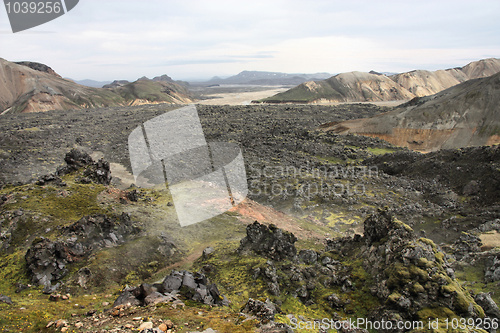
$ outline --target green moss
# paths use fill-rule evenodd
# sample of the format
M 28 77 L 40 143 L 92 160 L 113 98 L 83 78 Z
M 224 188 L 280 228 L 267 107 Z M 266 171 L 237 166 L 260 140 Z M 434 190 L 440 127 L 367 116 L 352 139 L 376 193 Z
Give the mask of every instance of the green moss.
M 417 315 L 420 320 L 434 319 L 439 318 L 441 319 L 446 318 L 452 318 L 456 317 L 455 313 L 451 310 L 449 308 L 443 307 L 440 307 L 436 308 L 425 308 L 419 311 L 418 311 Z
M 397 150 L 393 148 L 376 148 L 368 147 L 367 150 L 373 154 L 376 155 L 381 155 L 395 152 Z
M 411 274 L 407 267 L 406 267 L 400 263 L 395 263 L 386 269 L 385 273 L 388 277 L 387 283 L 388 287 L 392 289 L 405 285 L 411 281 Z
M 261 278 L 256 279 L 252 278 L 253 270 L 258 267 L 262 267 L 266 264 L 267 259 L 261 257 L 250 255 L 240 255 L 235 251 L 240 244 L 237 242 L 230 242 L 222 244 L 217 244 L 216 251 L 213 256 L 206 260 L 199 260 L 195 265 L 196 270 L 208 264 L 211 268 L 211 272 L 207 273 L 211 281 L 217 283 L 220 290 L 230 298 L 236 307 L 241 307 L 250 298 L 272 297 L 267 291 L 267 286 Z
M 427 271 L 420 268 L 416 266 L 412 265 L 410 267 L 410 272 L 413 278 L 418 280 L 420 282 L 424 282 L 424 283 L 429 279 L 429 275 Z
M 413 294 L 417 294 L 425 292 L 425 288 L 418 282 L 417 282 L 413 284 L 410 290 Z
M 436 249 L 436 246 L 434 242 L 430 239 L 421 237 L 421 238 L 418 239 L 418 241 L 430 246 L 434 249 Z
M 128 284 L 133 285 L 146 281 L 179 258 L 180 254 L 176 253 L 168 257 L 163 256 L 157 249 L 160 245 L 160 241 L 159 237 L 148 236 L 126 241 L 128 242 L 116 247 L 103 249 L 91 257 L 86 266 L 92 273 L 92 279 L 89 283 L 95 290 L 104 292 L 106 289 Z M 158 278 L 164 278 L 166 272 L 162 272 Z M 81 267 L 76 266 L 75 270 Z
M 67 187 L 61 188 L 57 188 L 50 186 L 43 187 L 31 185 L 20 186 L 10 189 L 10 193 L 14 194 L 15 202 L 6 204 L 2 208 L 5 210 L 23 209 L 29 211 L 36 212 L 66 221 L 75 221 L 86 215 L 101 213 L 107 213 L 108 211 L 98 205 L 97 198 L 98 194 L 104 190 L 106 186 L 93 184 L 82 184 L 70 183 Z
M 24 251 L 16 251 L 14 253 L 2 256 L 0 262 L 0 293 L 13 294 L 14 290 L 15 290 L 14 286 L 16 282 L 21 282 L 26 284 L 29 282 L 26 273 L 26 264 L 24 258 Z
M 454 295 L 455 297 L 454 308 L 460 313 L 465 313 L 465 314 L 469 312 L 469 307 L 472 305 L 476 314 L 480 317 L 483 318 L 485 314 L 482 308 L 476 304 L 471 295 L 460 287 L 457 282 L 453 282 L 449 284 L 441 287 L 443 293 Z
M 443 252 L 436 252 L 435 255 L 435 257 L 438 263 L 440 264 L 444 264 L 444 258 L 445 256 Z
M 403 228 L 404 229 L 408 232 L 413 232 L 413 230 L 410 226 L 405 223 L 401 221 L 396 218 L 394 218 L 394 222 L 399 228 Z
M 388 296 L 387 301 L 393 303 L 397 303 L 399 299 L 401 296 L 401 294 L 397 292 L 394 292 Z
M 363 260 L 359 259 L 354 260 L 350 259 L 343 259 L 342 264 L 350 269 L 351 278 L 355 289 L 344 294 L 340 289 L 334 291 L 339 295 L 343 295 L 343 297 L 346 302 L 345 310 L 346 314 L 354 314 L 359 318 L 366 318 L 369 312 L 381 305 L 380 301 L 377 297 L 373 296 L 370 290 L 370 286 L 373 285 L 373 280 L 371 276 L 363 267 Z M 355 257 L 359 255 L 359 253 L 352 253 Z
M 417 261 L 417 266 L 421 267 L 422 268 L 430 268 L 434 267 L 434 262 L 430 261 L 426 258 L 424 257 L 420 257 Z
M 298 298 L 290 297 L 286 297 L 282 304 L 281 308 L 284 313 L 294 314 L 296 316 L 301 315 L 307 318 L 325 318 L 329 317 L 329 313 L 317 306 L 313 307 L 304 305 Z M 289 324 L 288 319 L 282 317 L 282 322 Z

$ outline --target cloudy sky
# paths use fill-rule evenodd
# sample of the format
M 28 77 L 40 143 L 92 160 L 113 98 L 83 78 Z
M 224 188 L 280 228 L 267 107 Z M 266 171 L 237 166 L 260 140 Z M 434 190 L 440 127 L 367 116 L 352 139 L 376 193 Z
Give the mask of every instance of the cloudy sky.
M 232 75 L 244 70 L 257 70 L 296 73 L 367 71 L 373 69 L 378 71 L 399 72 L 415 69 L 436 69 L 460 66 L 479 59 L 500 56 L 500 1 L 425 0 L 421 1 L 292 0 L 239 1 L 205 0 L 146 0 L 142 1 L 120 0 L 82 0 L 71 12 L 55 20 L 24 32 L 12 34 L 4 7 L 0 7 L 0 57 L 11 61 L 30 60 L 48 64 L 64 77 L 101 80 L 127 79 L 134 80 L 142 76 L 152 77 L 166 73 L 175 79 L 189 80 Z

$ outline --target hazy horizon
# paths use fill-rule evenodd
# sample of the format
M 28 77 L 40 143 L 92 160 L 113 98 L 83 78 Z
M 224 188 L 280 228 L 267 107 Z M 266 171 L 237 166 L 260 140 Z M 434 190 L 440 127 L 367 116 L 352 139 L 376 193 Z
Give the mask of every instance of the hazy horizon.
M 416 69 L 435 70 L 455 67 L 486 58 L 500 58 L 500 47 L 497 37 L 500 31 L 500 21 L 497 14 L 500 10 L 499 1 L 421 1 L 418 5 L 396 1 L 354 1 L 350 2 L 330 1 L 254 1 L 250 2 L 210 1 L 115 1 L 82 0 L 73 10 L 58 19 L 26 31 L 14 34 L 10 30 L 5 8 L 0 9 L 0 57 L 10 61 L 28 60 L 47 64 L 62 76 L 78 80 L 111 81 L 121 79 L 132 81 L 143 76 L 150 78 L 166 74 L 176 80 L 199 81 L 208 80 L 214 76 L 227 77 L 248 70 L 294 73 L 338 73 L 352 71 L 405 72 Z

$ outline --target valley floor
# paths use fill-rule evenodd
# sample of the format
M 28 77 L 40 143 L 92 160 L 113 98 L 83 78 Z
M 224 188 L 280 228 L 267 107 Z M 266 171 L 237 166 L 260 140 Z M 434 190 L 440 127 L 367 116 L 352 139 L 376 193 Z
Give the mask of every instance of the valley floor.
M 288 332 L 280 324 L 289 323 L 291 318 L 344 320 L 357 317 L 414 320 L 425 318 L 476 318 L 500 316 L 495 303 L 500 301 L 500 201 L 500 146 L 467 148 L 421 154 L 390 145 L 383 140 L 353 135 L 338 135 L 318 130 L 322 124 L 377 115 L 389 108 L 367 104 L 343 105 L 244 105 L 224 106 L 199 104 L 197 109 L 207 142 L 234 142 L 242 149 L 249 189 L 248 199 L 236 208 L 207 221 L 181 228 L 169 189 L 163 186 L 152 189 L 133 187 L 127 142 L 131 131 L 146 121 L 176 108 L 171 105 L 150 105 L 1 116 L 0 133 L 0 294 L 10 297 L 14 304 L 0 303 L 0 326 L 4 332 L 60 332 L 66 325 L 56 320 L 64 320 L 70 332 L 131 332 L 149 321 L 155 328 L 171 319 L 174 325 L 171 332 L 197 332 L 211 328 L 220 332 Z M 127 290 L 140 303 L 159 289 L 165 297 L 166 291 L 157 286 L 174 270 L 199 272 L 197 285 L 207 285 L 206 276 L 231 302 L 229 307 L 217 307 L 194 300 L 192 289 L 180 288 L 182 303 L 116 308 L 112 303 Z M 51 286 L 61 283 L 58 290 L 42 294 L 49 273 Z M 107 164 L 97 162 L 101 157 L 110 163 L 112 180 L 109 184 Z M 62 294 L 56 301 L 49 301 L 50 294 Z M 260 309 L 242 309 L 250 303 Z M 272 322 L 278 326 L 265 328 Z

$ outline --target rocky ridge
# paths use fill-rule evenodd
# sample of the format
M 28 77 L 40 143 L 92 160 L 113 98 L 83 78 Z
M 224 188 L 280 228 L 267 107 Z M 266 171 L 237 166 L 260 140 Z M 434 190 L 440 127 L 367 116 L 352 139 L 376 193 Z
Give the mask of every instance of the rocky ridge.
M 171 81 L 152 81 L 146 82 L 138 81 L 114 87 L 110 89 L 87 87 L 63 78 L 48 66 L 40 63 L 28 62 L 13 63 L 0 58 L 0 115 L 8 113 L 41 112 L 52 110 L 61 110 L 89 108 L 123 105 L 133 105 L 153 103 L 189 103 L 193 101 L 191 95 L 185 87 Z
M 342 73 L 325 80 L 306 82 L 285 92 L 272 96 L 261 101 L 267 103 L 300 103 L 349 102 L 371 102 L 405 100 L 434 94 L 468 80 L 490 76 L 500 71 L 500 59 L 490 58 L 470 63 L 463 67 L 440 70 L 434 72 L 421 70 L 417 70 L 388 76 L 377 73 L 370 73 L 356 72 Z
M 366 307 L 368 319 L 392 322 L 395 328 L 397 322 L 420 320 L 424 322 L 432 318 L 440 318 L 444 315 L 468 318 L 482 318 L 486 315 L 492 320 L 497 318 L 498 307 L 488 294 L 478 293 L 472 296 L 456 279 L 449 255 L 429 239 L 418 237 L 410 227 L 399 221 L 387 210 L 382 209 L 364 221 L 364 235 L 327 240 L 324 251 L 310 250 L 289 250 L 295 247 L 293 237 L 272 225 L 266 226 L 256 222 L 247 227 L 247 235 L 241 242 L 238 252 L 247 257 L 253 253 L 268 259 L 265 264 L 256 268 L 247 268 L 253 280 L 262 281 L 270 298 L 265 302 L 250 299 L 243 309 L 260 317 L 262 325 L 281 318 L 279 305 L 288 297 L 292 297 L 307 306 L 324 306 L 335 320 L 341 322 L 357 306 Z M 221 267 L 212 260 L 204 258 L 204 267 L 210 266 L 210 276 L 216 280 Z M 362 304 L 358 304 L 360 293 L 368 297 Z M 380 332 L 404 332 L 392 328 Z M 283 323 L 291 324 L 290 316 Z

